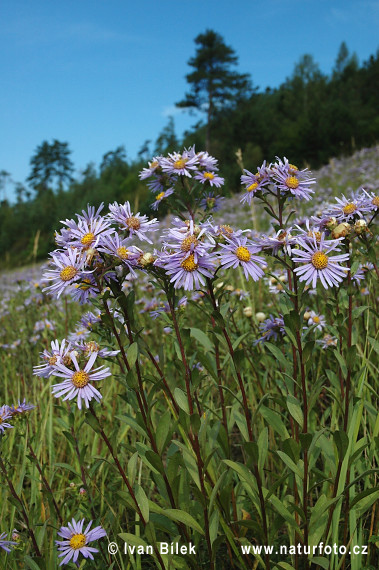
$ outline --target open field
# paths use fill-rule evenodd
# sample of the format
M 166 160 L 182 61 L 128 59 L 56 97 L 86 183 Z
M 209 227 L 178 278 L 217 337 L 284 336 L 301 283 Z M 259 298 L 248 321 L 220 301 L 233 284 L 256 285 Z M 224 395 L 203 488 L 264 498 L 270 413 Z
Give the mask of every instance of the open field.
M 270 169 L 248 165 L 242 193 L 224 200 L 209 222 L 210 211 L 199 206 L 207 193 L 222 194 L 222 187 L 205 185 L 223 173 L 201 156 L 184 154 L 146 169 L 147 181 L 155 169 L 193 165 L 192 177 L 179 171 L 174 192 L 158 199 L 173 200 L 173 211 L 188 206 L 187 224 L 171 216 L 156 225 L 118 205 L 98 213 L 88 212 L 59 230 L 58 249 L 48 268 L 39 265 L 0 274 L 0 450 L 0 568 L 54 569 L 62 562 L 90 569 L 230 569 L 374 569 L 378 567 L 378 364 L 378 313 L 377 222 L 379 179 L 378 146 L 344 159 L 334 159 L 312 177 L 284 160 Z M 85 519 L 84 527 L 65 528 L 71 520 Z M 320 549 L 320 543 L 342 547 L 338 552 Z M 194 172 L 206 179 L 194 187 Z M 248 550 L 265 544 L 272 552 Z M 84 530 L 91 519 L 98 533 Z M 172 551 L 162 550 L 162 543 L 174 544 Z M 99 550 L 92 555 L 86 544 Z

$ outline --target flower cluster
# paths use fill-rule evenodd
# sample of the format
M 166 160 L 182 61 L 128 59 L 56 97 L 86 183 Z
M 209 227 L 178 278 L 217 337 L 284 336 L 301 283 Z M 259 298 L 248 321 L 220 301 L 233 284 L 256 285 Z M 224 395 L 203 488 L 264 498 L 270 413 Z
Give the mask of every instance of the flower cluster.
M 8 429 L 15 427 L 8 422 L 13 421 L 20 417 L 27 412 L 35 408 L 36 406 L 32 404 L 26 402 L 25 398 L 22 402 L 18 401 L 18 404 L 9 406 L 4 404 L 0 409 L 0 434 L 4 434 L 5 430 Z

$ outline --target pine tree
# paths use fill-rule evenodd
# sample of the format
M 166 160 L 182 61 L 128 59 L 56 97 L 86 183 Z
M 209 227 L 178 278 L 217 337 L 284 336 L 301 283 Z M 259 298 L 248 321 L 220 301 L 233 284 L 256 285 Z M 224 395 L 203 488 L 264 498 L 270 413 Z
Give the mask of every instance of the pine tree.
M 206 149 L 209 150 L 210 146 L 211 125 L 216 113 L 226 107 L 232 106 L 240 100 L 249 96 L 252 90 L 249 74 L 240 74 L 232 69 L 237 65 L 238 59 L 233 49 L 224 43 L 222 36 L 212 30 L 207 30 L 202 34 L 198 35 L 194 40 L 197 47 L 196 54 L 187 62 L 194 70 L 186 76 L 190 89 L 182 101 L 175 103 L 177 107 L 193 109 L 206 113 Z

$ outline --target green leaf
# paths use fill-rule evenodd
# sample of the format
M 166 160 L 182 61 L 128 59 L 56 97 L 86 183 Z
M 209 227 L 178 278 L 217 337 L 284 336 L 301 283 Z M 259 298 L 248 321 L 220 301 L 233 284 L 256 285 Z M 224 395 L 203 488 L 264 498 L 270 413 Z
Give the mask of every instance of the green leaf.
M 259 410 L 261 414 L 267 422 L 269 426 L 271 426 L 281 437 L 285 439 L 289 437 L 288 432 L 285 426 L 278 413 L 263 405 L 262 404 Z
M 179 388 L 175 388 L 174 393 L 174 397 L 177 403 L 182 410 L 188 415 L 189 415 L 189 407 L 187 397 L 185 393 Z
M 55 462 L 54 467 L 58 467 L 64 469 L 65 469 L 72 472 L 73 473 L 77 476 L 79 476 L 76 470 L 70 465 L 66 463 L 56 463 Z
M 165 509 L 162 514 L 172 520 L 180 522 L 188 526 L 196 531 L 202 535 L 204 535 L 204 530 L 196 520 L 188 513 L 184 511 L 177 509 Z
M 334 442 L 337 448 L 338 452 L 339 459 L 342 461 L 345 456 L 346 453 L 349 445 L 349 439 L 347 435 L 344 431 L 337 431 L 333 433 L 333 436 Z
M 132 546 L 137 546 L 135 547 L 141 546 L 145 548 L 148 546 L 146 542 L 141 538 L 135 535 L 128 533 L 121 533 L 117 535 L 127 543 L 131 545 Z
M 136 484 L 136 487 L 135 494 L 138 505 L 145 520 L 145 522 L 148 522 L 149 518 L 149 504 L 148 499 L 145 492 L 142 487 L 138 484 Z
M 293 472 L 299 477 L 303 480 L 304 475 L 300 469 L 288 455 L 281 451 L 277 451 L 277 453 L 282 460 L 287 466 Z
M 352 311 L 352 319 L 354 320 L 360 317 L 363 313 L 365 311 L 370 308 L 367 306 L 362 306 L 358 307 L 355 307 Z
M 272 494 L 269 500 L 278 513 L 300 534 L 301 536 L 301 532 L 299 527 L 294 517 L 282 503 L 279 499 L 279 498 Z
M 315 564 L 319 565 L 320 566 L 325 570 L 329 570 L 330 566 L 330 560 L 324 557 L 314 557 L 312 558 L 311 559 L 312 565 Z
M 198 341 L 205 348 L 206 352 L 214 350 L 213 349 L 213 344 L 206 334 L 201 330 L 197 328 L 190 328 L 190 335 Z
M 136 362 L 138 357 L 138 344 L 134 341 L 129 347 L 127 351 L 127 357 L 129 365 L 132 368 Z
M 287 407 L 291 415 L 299 425 L 302 429 L 304 419 L 302 410 L 299 401 L 293 395 L 289 394 L 287 397 Z
M 22 560 L 23 558 L 23 562 L 26 563 L 28 569 L 29 568 L 31 570 L 41 570 L 37 563 L 29 556 L 25 554 L 24 553 Z

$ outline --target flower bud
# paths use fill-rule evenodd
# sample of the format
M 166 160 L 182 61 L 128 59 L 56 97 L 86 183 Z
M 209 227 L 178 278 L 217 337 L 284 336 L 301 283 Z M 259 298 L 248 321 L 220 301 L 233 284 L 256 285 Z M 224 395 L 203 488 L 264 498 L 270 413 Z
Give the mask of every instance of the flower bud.
M 349 234 L 351 227 L 348 223 L 344 222 L 343 222 L 333 229 L 332 233 L 332 237 L 335 239 L 342 237 L 346 237 Z
M 304 314 L 304 320 L 309 320 L 309 319 L 311 316 L 310 312 L 306 311 Z
M 261 312 L 257 312 L 255 316 L 258 322 L 263 322 L 266 318 L 266 317 L 265 313 Z
M 360 219 L 355 222 L 354 227 L 355 232 L 359 235 L 360 234 L 367 230 L 367 223 L 365 220 L 361 219 Z
M 252 311 L 252 307 L 250 306 L 248 306 L 243 309 L 243 312 L 245 316 L 250 318 L 252 316 L 253 312 Z
M 338 224 L 337 219 L 334 217 L 330 217 L 328 221 L 326 222 L 325 227 L 330 230 L 333 230 Z
M 145 253 L 139 258 L 139 263 L 142 267 L 146 267 L 154 262 L 156 258 L 149 252 Z

